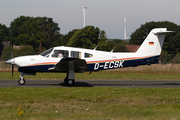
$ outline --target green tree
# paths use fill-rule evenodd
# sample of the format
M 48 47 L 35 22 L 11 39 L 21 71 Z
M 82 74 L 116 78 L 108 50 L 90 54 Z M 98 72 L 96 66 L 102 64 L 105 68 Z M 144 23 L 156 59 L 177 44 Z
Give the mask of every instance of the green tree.
M 13 20 L 15 21 L 11 22 L 9 30 L 9 35 L 11 43 L 12 44 L 17 44 L 18 45 L 20 41 L 17 41 L 16 39 L 20 34 L 27 33 L 28 28 L 27 30 L 27 28 L 22 28 L 24 27 L 23 24 L 30 19 L 32 18 L 28 17 L 22 16 L 19 17 Z
M 119 44 L 120 43 L 124 43 L 122 44 L 127 43 L 123 40 L 119 39 L 113 39 L 113 41 L 112 39 L 113 43 Z
M 4 25 L 0 24 L 0 43 L 3 41 L 8 41 L 8 37 L 9 29 Z
M 114 52 L 127 51 L 124 45 L 125 44 L 118 44 L 112 41 L 107 41 L 107 37 L 105 32 L 104 30 L 100 30 L 97 26 L 96 28 L 93 26 L 86 26 L 86 27 L 79 30 L 74 30 L 69 32 L 68 35 L 66 35 L 64 36 L 63 41 L 67 41 L 63 43 L 66 43 L 68 40 L 67 46 L 77 47 L 93 49 L 97 46 L 97 50 L 107 51 L 111 51 L 114 47 L 115 48 Z M 122 41 L 119 42 L 122 43 Z M 118 47 L 115 47 L 116 46 Z
M 39 26 L 41 30 L 41 32 L 45 32 L 47 43 L 46 41 L 47 45 L 46 48 L 54 47 L 53 46 L 53 42 L 57 40 L 58 38 L 59 40 L 60 33 L 59 35 L 60 28 L 58 27 L 58 23 L 55 23 L 52 18 L 42 17 L 44 18 L 39 17 L 34 19 L 38 19 L 35 21 L 39 21 L 40 26 L 39 24 Z
M 171 58 L 171 55 L 167 53 L 169 52 L 163 50 L 161 53 L 160 59 L 161 63 L 165 64 L 169 62 L 170 62 Z
M 80 30 L 76 31 L 70 39 L 67 45 L 68 46 L 76 47 L 87 48 L 91 48 L 91 49 L 95 47 L 98 44 L 99 40 L 99 36 L 100 30 L 97 26 L 96 28 L 93 26 L 87 26 L 85 27 Z
M 21 16 L 17 18 L 12 22 L 11 21 L 9 36 L 10 34 L 10 40 L 12 44 L 21 45 L 31 45 L 37 53 L 37 52 L 39 49 L 40 42 L 42 45 L 43 49 L 47 49 L 53 46 L 54 46 L 54 42 L 56 43 L 60 36 L 59 32 L 60 30 L 57 23 L 53 22 L 52 18 L 42 17 L 35 17 L 37 18 Z
M 68 34 L 64 35 L 61 41 L 61 45 L 66 46 L 70 40 L 73 35 L 79 30 L 77 29 L 73 29 L 75 30 L 70 31 Z
M 4 47 L 2 44 L 2 41 L 8 41 L 9 37 L 8 38 L 9 29 L 4 25 L 0 24 L 0 57 L 2 53 L 2 51 Z
M 100 39 L 99 37 L 100 40 L 98 41 L 103 42 L 107 40 L 107 36 L 105 31 L 103 30 L 101 30 L 100 35 Z
M 129 50 L 127 50 L 125 45 L 123 44 L 117 44 L 116 49 L 115 47 L 114 52 L 127 52 Z
M 171 22 L 165 21 L 161 21 L 163 22 L 149 22 L 143 25 L 134 32 L 131 34 L 131 38 L 129 43 L 132 44 L 140 45 L 144 40 L 152 29 L 155 28 L 167 28 L 168 30 L 175 31 L 174 33 L 170 33 L 166 34 L 165 42 L 163 48 L 166 51 L 171 54 L 174 54 L 180 52 L 179 46 L 180 44 L 180 39 L 179 41 L 180 33 L 180 26 L 177 25 Z
M 106 41 L 108 40 L 101 42 L 101 43 L 98 47 L 97 49 L 99 50 L 106 51 L 112 51 L 113 49 L 113 52 L 127 52 L 126 46 L 124 46 L 128 43 L 122 40 L 116 39 L 112 39 L 114 40 L 110 40 Z
M 113 50 L 114 48 L 113 52 L 127 52 L 126 46 L 125 45 L 129 44 L 123 40 L 118 39 L 114 39 L 112 40 L 113 44 Z M 112 49 L 111 48 L 111 50 L 112 50 Z
M 115 46 L 115 44 L 111 41 L 105 41 L 101 42 L 102 43 L 98 46 L 97 50 L 106 51 L 111 51 Z
M 180 61 L 180 53 L 177 53 L 175 57 L 173 58 L 172 63 L 178 63 L 179 65 Z

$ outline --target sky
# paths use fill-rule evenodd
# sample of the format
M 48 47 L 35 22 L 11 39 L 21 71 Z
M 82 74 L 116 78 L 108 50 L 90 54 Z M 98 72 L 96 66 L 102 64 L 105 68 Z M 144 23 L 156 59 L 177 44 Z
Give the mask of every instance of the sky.
M 40 17 L 46 17 L 53 18 L 54 22 L 59 24 L 60 29 L 60 33 L 65 35 L 66 34 L 74 29 L 79 29 L 83 28 L 83 8 L 80 6 L 82 5 L 87 7 L 86 12 L 86 26 L 90 25 L 98 28 L 106 32 L 107 38 L 112 39 L 124 39 L 124 25 L 123 18 L 127 17 L 127 37 L 130 38 L 130 35 L 143 24 L 147 22 L 156 21 L 154 22 L 163 21 L 169 21 L 174 23 L 180 26 L 180 0 L 0 0 L 0 23 L 5 24 L 8 28 L 11 22 L 16 18 L 21 16 Z

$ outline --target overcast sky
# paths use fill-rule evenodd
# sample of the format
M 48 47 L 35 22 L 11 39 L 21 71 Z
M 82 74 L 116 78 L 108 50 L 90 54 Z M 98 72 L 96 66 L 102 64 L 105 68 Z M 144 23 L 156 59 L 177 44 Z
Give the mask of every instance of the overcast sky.
M 180 0 L 0 0 L 0 23 L 5 24 L 8 28 L 11 22 L 16 18 L 21 16 L 21 15 L 33 17 L 44 17 L 44 16 L 53 18 L 53 21 L 59 24 L 61 34 L 66 34 L 70 31 L 74 29 L 81 29 L 83 26 L 83 10 L 81 5 L 87 6 L 86 15 L 86 25 L 92 25 L 101 29 L 99 30 L 104 30 L 107 34 L 107 38 L 111 38 L 124 39 L 124 24 L 122 20 L 126 15 L 127 19 L 127 37 L 129 38 L 132 32 L 133 32 L 140 27 L 140 25 L 144 24 L 151 21 L 169 21 L 174 23 L 180 25 Z

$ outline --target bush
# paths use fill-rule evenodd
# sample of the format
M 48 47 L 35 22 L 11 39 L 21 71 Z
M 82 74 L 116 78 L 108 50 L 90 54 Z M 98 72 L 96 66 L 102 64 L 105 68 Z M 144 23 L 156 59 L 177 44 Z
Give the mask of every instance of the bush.
M 172 63 L 180 63 L 180 53 L 177 53 L 175 57 L 173 58 Z
M 160 59 L 162 64 L 163 62 L 165 64 L 170 62 L 171 60 L 171 56 L 172 55 L 168 54 L 168 52 L 163 50 L 161 53 Z

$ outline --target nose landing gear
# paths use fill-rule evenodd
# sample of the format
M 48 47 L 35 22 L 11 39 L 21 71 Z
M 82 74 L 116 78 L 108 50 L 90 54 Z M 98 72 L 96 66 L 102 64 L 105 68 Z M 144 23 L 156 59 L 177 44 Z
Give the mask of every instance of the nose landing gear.
M 18 81 L 19 85 L 24 85 L 26 81 L 25 80 L 22 75 L 20 75 L 20 79 Z
M 20 79 L 18 81 L 19 85 L 24 85 L 26 82 L 24 78 L 22 77 L 25 75 L 36 75 L 36 73 L 24 73 L 22 72 L 20 76 Z

